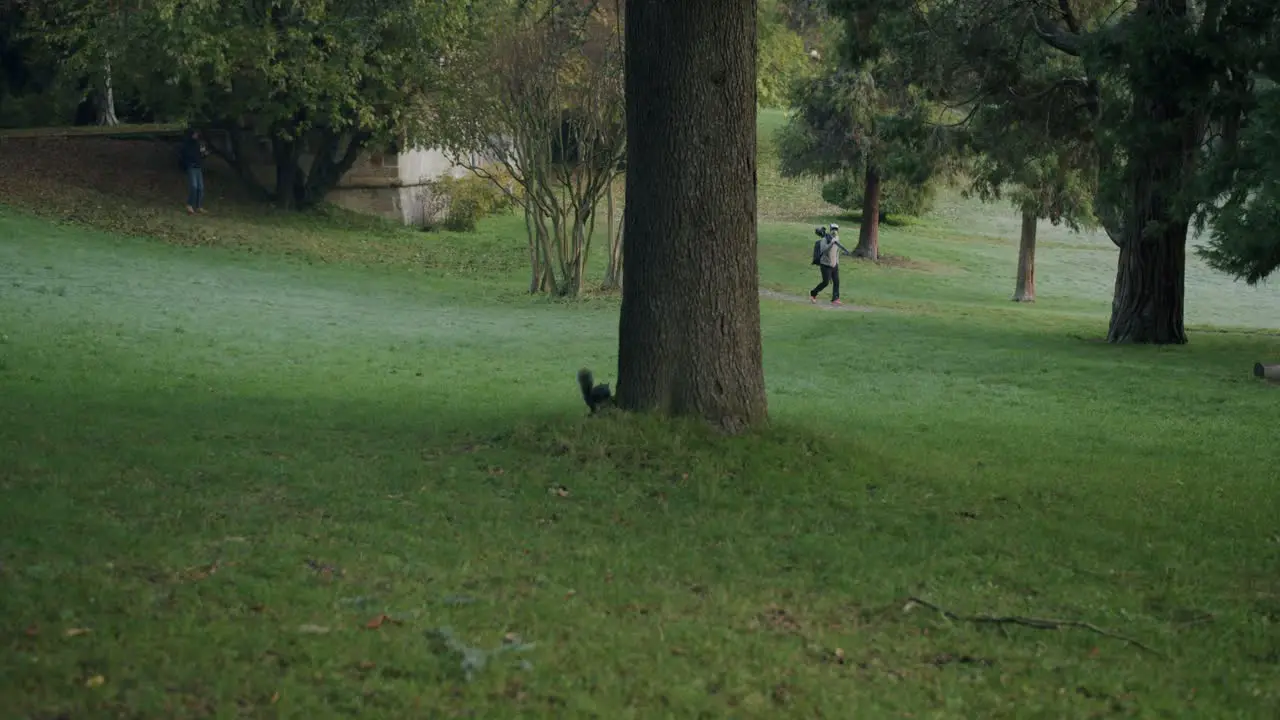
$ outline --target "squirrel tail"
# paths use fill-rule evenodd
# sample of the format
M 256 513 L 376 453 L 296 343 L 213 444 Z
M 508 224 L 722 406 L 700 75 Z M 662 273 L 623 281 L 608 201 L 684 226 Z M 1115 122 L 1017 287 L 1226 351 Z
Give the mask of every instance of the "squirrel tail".
M 579 370 L 577 375 L 584 401 L 590 407 L 594 409 L 592 401 L 592 391 L 594 384 L 593 373 L 589 370 L 585 368 Z
M 577 373 L 578 380 L 584 401 L 593 413 L 611 400 L 611 393 L 608 385 L 595 385 L 593 374 L 590 370 L 583 368 Z

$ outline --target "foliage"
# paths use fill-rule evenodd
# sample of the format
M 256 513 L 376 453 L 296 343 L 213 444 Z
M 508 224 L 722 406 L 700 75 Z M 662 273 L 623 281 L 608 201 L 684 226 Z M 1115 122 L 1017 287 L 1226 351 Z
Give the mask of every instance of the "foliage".
M 447 230 L 462 232 L 474 232 L 479 220 L 490 215 L 508 211 L 521 200 L 521 190 L 505 170 L 494 167 L 485 167 L 480 170 L 485 176 L 470 174 L 459 177 L 445 175 L 428 183 L 426 187 L 429 197 L 439 199 L 439 207 L 433 207 L 427 218 L 428 227 L 438 222 Z
M 1078 230 L 1097 226 L 1092 205 L 1098 193 L 1098 147 L 1094 125 L 1087 103 L 1079 102 L 1080 78 L 1084 71 L 1078 59 L 1064 56 L 1036 43 L 1030 49 L 1004 59 L 1016 67 L 1000 90 L 992 89 L 971 107 L 956 110 L 967 114 L 960 123 L 967 151 L 971 154 L 969 191 L 987 201 L 1008 199 L 1023 212 Z
M 1184 274 L 1182 260 L 1191 220 L 1219 227 L 1208 251 L 1216 266 L 1255 281 L 1269 272 L 1270 257 L 1240 211 L 1255 197 L 1266 207 L 1263 175 L 1246 145 L 1259 140 L 1246 129 L 1267 123 L 1259 89 L 1276 78 L 1274 37 L 1280 26 L 1280 5 L 1252 0 L 1216 0 L 1204 3 L 1145 0 L 1121 4 L 1099 0 L 1065 0 L 1054 7 L 1014 0 L 977 4 L 960 0 L 936 0 L 923 7 L 901 1 L 892 4 L 898 51 L 932 73 L 928 86 L 941 97 L 1013 111 L 1040 96 L 1010 95 L 1005 88 L 1025 84 L 1026 69 L 1040 63 L 1058 76 L 1042 75 L 1043 92 L 1059 97 L 1049 118 L 1048 137 L 1092 144 L 1103 162 L 1096 180 L 1095 213 L 1121 251 L 1110 339 L 1114 342 L 1186 342 L 1182 325 Z M 840 0 L 851 6 L 870 0 Z
M 1199 217 L 1201 231 L 1207 225 L 1211 227 L 1208 244 L 1198 250 L 1211 266 L 1253 285 L 1265 279 L 1280 267 L 1280 90 L 1270 86 L 1257 92 L 1257 106 L 1250 116 L 1248 125 L 1241 129 L 1236 153 L 1215 153 L 1216 167 L 1211 167 L 1206 175 L 1221 173 L 1231 178 L 1219 186 L 1227 188 L 1224 195 Z
M 788 103 L 792 86 L 813 77 L 820 65 L 808 55 L 806 38 L 788 23 L 793 16 L 789 11 L 786 0 L 761 0 L 758 5 L 757 36 L 757 101 L 761 106 L 770 108 L 783 107 Z
M 909 87 L 895 86 L 895 79 L 888 75 L 878 78 L 876 71 L 829 68 L 818 79 L 797 84 L 793 89 L 793 113 L 789 122 L 777 135 L 781 172 L 788 177 L 829 177 L 860 171 L 869 163 L 877 164 L 886 178 L 900 177 L 904 182 L 923 183 L 933 177 L 943 166 L 945 159 L 941 152 L 950 139 L 930 126 L 933 109 L 919 93 Z
M 895 178 L 882 182 L 879 220 L 891 215 L 902 216 L 920 216 L 931 210 L 937 191 L 937 184 L 932 182 L 918 183 Z M 825 183 L 822 188 L 823 201 L 849 211 L 862 211 L 864 196 L 864 179 L 862 175 L 843 174 Z
M 499 185 L 509 177 L 521 191 L 512 198 L 523 208 L 527 224 L 531 291 L 576 296 L 585 288 L 586 270 L 600 202 L 608 195 L 624 159 L 626 134 L 624 113 L 622 25 L 621 4 L 546 2 L 496 3 L 488 7 L 487 32 L 479 33 L 450 60 L 451 91 L 437 97 L 436 114 L 447 133 L 442 142 L 456 161 Z M 502 178 L 493 175 L 481 162 L 504 170 Z M 615 242 L 612 227 L 606 236 Z
M 34 29 L 43 42 L 59 51 L 66 66 L 76 72 L 95 73 L 109 60 L 112 81 L 117 90 L 138 96 L 150 106 L 229 133 L 230 146 L 220 149 L 246 182 L 254 181 L 248 166 L 259 139 L 270 142 L 276 171 L 275 200 L 284 207 L 306 207 L 320 202 L 366 147 L 415 146 L 431 143 L 433 125 L 425 110 L 431 94 L 439 88 L 440 57 L 465 27 L 465 10 L 457 3 L 399 0 L 375 3 L 364 0 L 256 0 L 246 3 L 226 3 L 215 0 L 143 0 L 125 11 L 113 0 L 52 0 L 45 4 Z
M 797 83 L 793 89 L 794 115 L 777 137 L 782 175 L 833 178 L 822 188 L 823 199 L 842 208 L 862 210 L 870 199 L 882 204 L 875 218 L 864 219 L 856 252 L 874 258 L 878 253 L 874 240 L 880 218 L 888 214 L 916 214 L 927 209 L 938 182 L 956 168 L 956 139 L 936 122 L 940 110 L 913 84 L 910 67 L 891 58 L 854 58 L 861 65 L 842 64 L 828 67 L 816 80 Z M 878 195 L 869 197 L 865 179 L 869 170 L 879 177 Z

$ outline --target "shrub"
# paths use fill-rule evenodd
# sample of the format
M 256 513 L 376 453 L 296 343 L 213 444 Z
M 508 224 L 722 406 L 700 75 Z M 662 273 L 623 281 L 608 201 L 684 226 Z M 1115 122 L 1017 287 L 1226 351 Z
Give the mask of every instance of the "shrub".
M 932 183 L 916 184 L 889 179 L 881 181 L 880 220 L 889 215 L 906 216 L 921 216 L 932 208 L 936 192 L 936 187 Z M 862 209 L 864 186 L 861 178 L 845 175 L 825 183 L 822 189 L 823 201 L 849 211 L 858 212 Z
M 509 211 L 515 204 L 504 187 L 518 192 L 516 184 L 505 171 L 485 169 L 492 178 L 469 174 L 459 177 L 446 175 L 428 183 L 424 212 L 428 227 L 441 226 L 448 230 L 462 232 L 474 231 L 480 219 L 495 214 Z

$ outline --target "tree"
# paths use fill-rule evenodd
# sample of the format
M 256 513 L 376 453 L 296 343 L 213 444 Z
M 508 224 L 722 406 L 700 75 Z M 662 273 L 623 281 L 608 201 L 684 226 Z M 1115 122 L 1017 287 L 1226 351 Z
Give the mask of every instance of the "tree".
M 1198 229 L 1203 232 L 1207 226 L 1211 226 L 1208 243 L 1197 251 L 1214 268 L 1256 285 L 1280 268 L 1280 90 L 1266 82 L 1266 87 L 1257 92 L 1257 108 L 1250 116 L 1248 125 L 1240 130 L 1239 147 L 1235 153 L 1216 153 L 1206 171 L 1211 193 L 1214 186 L 1228 188 L 1222 199 L 1197 218 Z M 1271 73 L 1280 70 L 1272 59 Z
M 64 61 L 88 68 L 108 65 L 112 89 L 126 89 L 153 107 L 229 133 L 230 147 L 220 150 L 247 183 L 258 186 L 248 164 L 249 150 L 262 140 L 270 144 L 275 171 L 274 189 L 259 188 L 286 208 L 310 207 L 322 201 L 366 147 L 413 146 L 429 142 L 433 130 L 428 104 L 441 76 L 440 58 L 466 25 L 464 4 L 418 0 L 256 0 L 229 4 L 214 0 L 139 0 L 124 7 L 118 0 L 50 0 L 43 4 L 41 33 L 63 51 Z
M 1097 226 L 1093 211 L 1093 199 L 1097 193 L 1098 158 L 1092 132 L 1092 119 L 1086 108 L 1079 105 L 1069 85 L 1060 83 L 1065 74 L 1083 72 L 1071 62 L 1061 68 L 1062 60 L 1039 52 L 1015 58 L 1023 64 L 1015 83 L 1010 82 L 973 109 L 965 124 L 967 148 L 976 157 L 969 168 L 970 186 L 968 192 L 989 202 L 1005 198 L 1011 200 L 1022 215 L 1016 286 L 1012 301 L 1035 302 L 1035 258 L 1038 220 L 1046 219 L 1055 225 L 1065 224 L 1076 231 Z
M 806 40 L 791 22 L 795 16 L 784 0 L 759 0 L 757 30 L 758 63 L 757 76 L 757 96 L 760 105 L 766 107 L 782 107 L 786 105 L 792 85 L 798 80 L 812 75 L 814 64 L 806 51 Z
M 996 0 L 982 4 L 959 0 L 932 0 L 925 6 L 901 0 L 882 0 L 893 5 L 898 50 L 933 68 L 933 90 L 956 99 L 977 88 L 968 101 L 974 105 L 994 98 L 1002 82 L 1017 78 L 1022 64 L 1010 60 L 1032 46 L 1078 62 L 1079 72 L 1059 78 L 1055 86 L 1074 95 L 1078 106 L 1089 110 L 1100 157 L 1109 160 L 1100 167 L 1097 216 L 1119 249 L 1113 305 L 1107 336 L 1112 343 L 1185 344 L 1184 307 L 1186 243 L 1191 221 L 1206 218 L 1224 223 L 1222 233 L 1242 230 L 1231 226 L 1231 190 L 1255 177 L 1243 152 L 1254 119 L 1261 120 L 1259 80 L 1275 80 L 1275 34 L 1280 26 L 1280 4 L 1262 0 L 1060 0 L 1054 4 L 1032 0 Z M 869 5 L 876 0 L 839 0 L 852 5 Z
M 453 91 L 442 97 L 436 112 L 448 129 L 445 144 L 454 160 L 505 188 L 504 178 L 512 178 L 517 190 L 510 195 L 525 211 L 531 270 L 530 290 L 577 296 L 584 288 L 585 273 L 600 202 L 607 200 L 605 236 L 611 241 L 608 284 L 617 285 L 619 268 L 613 228 L 613 187 L 625 150 L 622 29 L 616 3 L 548 1 L 489 6 L 495 14 L 487 24 L 492 30 L 477 36 L 466 52 L 453 60 Z M 505 171 L 496 175 L 487 164 L 491 163 Z
M 924 211 L 932 196 L 932 184 L 948 167 L 950 137 L 935 126 L 935 111 L 911 85 L 901 66 L 890 62 L 868 63 L 861 68 L 831 67 L 817 81 L 797 83 L 793 101 L 794 115 L 777 136 L 783 176 L 810 175 L 823 178 L 834 178 L 832 192 L 851 198 L 850 189 L 860 198 L 861 224 L 855 255 L 873 260 L 879 258 L 879 228 L 885 191 L 892 188 L 894 209 Z
M 631 0 L 626 7 L 626 109 L 628 136 L 627 204 L 623 249 L 625 278 L 619 328 L 618 403 L 626 409 L 705 418 L 732 432 L 767 421 L 767 406 L 763 376 L 758 287 L 756 204 L 755 0 L 710 0 L 673 3 L 662 0 Z

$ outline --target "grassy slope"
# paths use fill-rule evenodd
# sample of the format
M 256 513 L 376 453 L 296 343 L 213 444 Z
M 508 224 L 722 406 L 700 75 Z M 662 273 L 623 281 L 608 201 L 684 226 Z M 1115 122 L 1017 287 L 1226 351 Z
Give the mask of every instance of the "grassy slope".
M 1112 252 L 1099 240 L 1049 233 L 1041 254 L 1041 303 L 1027 308 L 1008 303 L 1015 248 L 1001 212 L 956 202 L 922 225 L 884 230 L 885 251 L 913 261 L 896 267 L 849 265 L 846 296 L 888 310 L 860 315 L 768 301 L 762 306 L 773 428 L 749 438 L 715 439 L 697 427 L 626 418 L 586 422 L 571 374 L 584 361 L 609 376 L 616 347 L 616 300 L 553 304 L 523 297 L 518 223 L 499 217 L 474 236 L 426 236 L 344 216 L 289 218 L 223 206 L 194 226 L 157 197 L 103 209 L 65 187 L 0 197 L 24 206 L 65 208 L 102 227 L 141 226 L 187 248 L 93 232 L 0 208 L 0 643 L 0 705 L 20 717 L 403 716 L 798 717 L 1062 717 L 1127 716 L 1273 717 L 1280 698 L 1280 590 L 1274 438 L 1280 395 L 1247 377 L 1254 360 L 1280 357 L 1275 333 L 1196 332 L 1187 348 L 1116 348 L 1085 341 L 1103 332 Z M 763 284 L 801 295 L 810 283 L 807 228 L 825 208 L 761 168 Z M 1277 292 L 1245 289 L 1195 269 L 1188 313 L 1200 324 L 1277 327 Z M 1083 619 L 1166 652 L 1162 658 L 1082 630 L 996 629 L 946 621 L 902 601 L 912 593 L 956 610 Z M 497 658 L 467 683 L 458 656 L 426 635 L 444 625 L 475 647 L 496 648 L 510 632 L 537 646 Z M 384 612 L 401 622 L 367 630 L 366 622 Z

